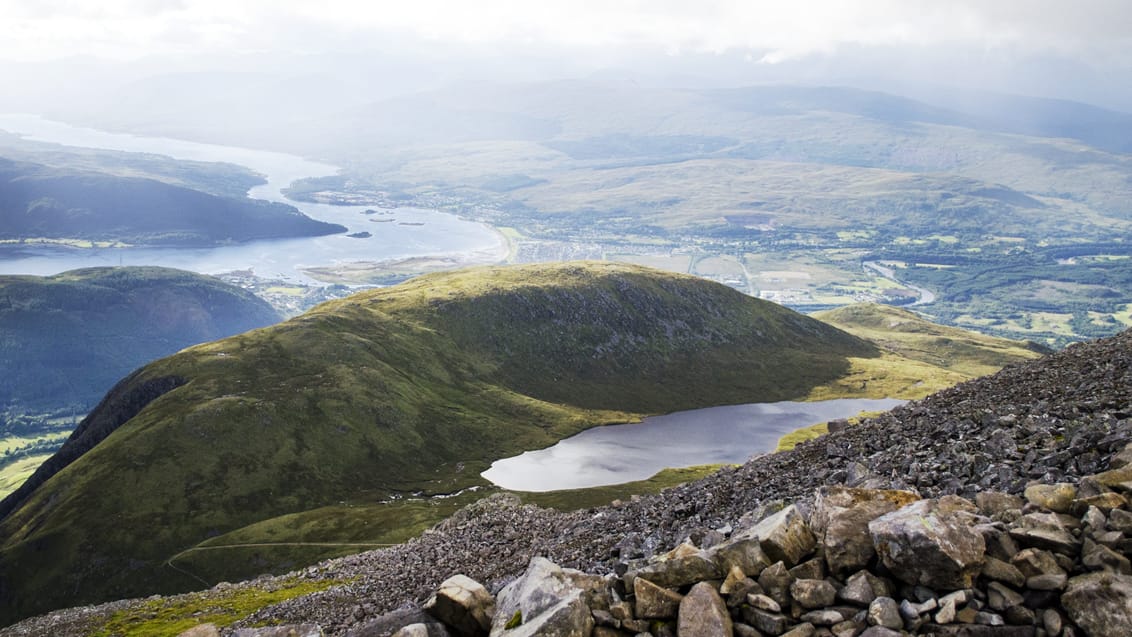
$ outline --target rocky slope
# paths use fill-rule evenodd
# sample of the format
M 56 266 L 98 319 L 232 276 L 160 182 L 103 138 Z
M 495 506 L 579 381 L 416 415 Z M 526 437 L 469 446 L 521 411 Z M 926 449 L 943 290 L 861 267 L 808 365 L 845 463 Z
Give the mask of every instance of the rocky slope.
M 1089 619 L 1132 616 L 1127 577 L 1129 545 L 1127 452 L 1121 453 L 1132 439 L 1132 332 L 1112 338 L 1073 346 L 1038 361 L 1011 366 L 994 375 L 954 387 L 865 422 L 657 495 L 565 515 L 496 498 L 468 508 L 423 536 L 404 545 L 327 562 L 280 580 L 266 579 L 233 587 L 239 590 L 271 588 L 295 581 L 328 582 L 331 588 L 272 605 L 226 631 L 263 622 L 318 625 L 329 635 L 380 635 L 423 617 L 416 611 L 448 577 L 463 573 L 498 594 L 538 557 L 599 576 L 620 575 L 626 600 L 642 573 L 665 571 L 648 560 L 688 541 L 700 548 L 733 545 L 754 533 L 767 562 L 749 563 L 743 573 L 759 586 L 714 569 L 700 579 L 757 596 L 739 595 L 728 615 L 737 615 L 734 634 L 855 635 L 869 625 L 870 635 L 889 635 L 885 627 L 957 635 L 1117 635 L 1127 623 L 1104 625 Z M 907 558 L 888 554 L 877 528 L 854 534 L 882 554 L 841 563 L 829 535 L 831 508 L 842 507 L 843 487 L 902 490 L 911 494 L 884 495 L 880 513 L 912 498 L 933 498 L 924 510 L 900 509 L 917 524 L 947 518 L 974 544 L 975 559 L 954 568 L 946 581 L 905 569 Z M 79 635 L 100 625 L 130 603 L 74 610 L 12 626 L 3 635 Z M 763 533 L 746 531 L 789 502 L 820 540 L 790 554 L 776 553 Z M 713 595 L 672 581 L 660 584 L 670 602 L 683 592 L 702 599 Z M 682 548 L 665 562 L 696 560 L 698 549 Z M 193 598 L 222 598 L 234 588 L 223 586 Z M 743 627 L 769 614 L 759 634 Z M 649 632 L 667 636 L 671 629 L 649 622 Z M 915 549 L 916 564 L 933 543 Z M 604 624 L 594 634 L 620 634 Z M 856 573 L 865 568 L 881 582 Z M 156 603 L 174 605 L 183 601 L 176 598 Z

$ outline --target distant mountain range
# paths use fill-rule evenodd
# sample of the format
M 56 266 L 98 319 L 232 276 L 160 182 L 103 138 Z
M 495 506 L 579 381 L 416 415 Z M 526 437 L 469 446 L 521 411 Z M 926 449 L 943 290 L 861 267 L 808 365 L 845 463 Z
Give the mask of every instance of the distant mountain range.
M 209 538 L 279 516 L 345 502 L 377 502 L 410 494 L 443 494 L 486 483 L 479 475 L 493 460 L 543 446 L 593 425 L 634 420 L 643 415 L 722 404 L 840 396 L 917 395 L 967 376 L 926 362 L 923 352 L 910 357 L 782 307 L 699 278 L 610 263 L 576 263 L 483 268 L 421 277 L 400 285 L 329 302 L 285 323 L 191 348 L 143 367 L 114 387 L 59 452 L 18 491 L 0 503 L 0 588 L 4 618 L 9 620 L 68 604 L 178 590 L 200 585 L 167 562 Z M 918 319 L 907 313 L 885 317 L 865 311 L 869 321 L 889 321 L 911 334 Z M 952 363 L 983 356 L 991 340 L 957 351 Z M 1004 362 L 1034 355 L 1015 344 L 994 354 Z M 232 562 L 228 577 L 248 575 Z

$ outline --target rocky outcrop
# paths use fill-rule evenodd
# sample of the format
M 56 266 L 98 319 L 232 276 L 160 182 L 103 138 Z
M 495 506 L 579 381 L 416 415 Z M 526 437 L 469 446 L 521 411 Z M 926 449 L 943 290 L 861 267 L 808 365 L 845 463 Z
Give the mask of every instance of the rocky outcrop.
M 983 565 L 986 547 L 982 535 L 970 525 L 970 515 L 978 509 L 974 505 L 956 496 L 945 496 L 939 499 L 915 502 L 878 518 L 868 524 L 874 547 L 886 568 L 899 580 L 907 584 L 952 590 L 969 587 Z
M 1052 489 L 1027 489 L 1025 500 L 987 491 L 976 503 L 954 495 L 922 499 L 910 491 L 835 488 L 819 490 L 808 520 L 799 507 L 790 505 L 737 532 L 717 531 L 724 539 L 706 550 L 687 540 L 666 554 L 625 562 L 621 578 L 602 577 L 561 569 L 544 558 L 533 559 L 525 574 L 502 590 L 491 635 L 557 635 L 614 637 L 624 635 L 731 637 L 787 636 L 796 637 L 923 635 L 1007 637 L 1113 637 L 1132 634 L 1132 569 L 1127 565 L 1132 539 L 1109 526 L 1123 527 L 1130 518 L 1128 500 L 1107 511 L 1080 501 L 1078 490 L 1052 484 Z M 762 558 L 734 558 L 751 552 L 777 560 L 772 565 Z M 1085 509 L 1079 517 L 1053 511 L 1065 511 Z
M 466 576 L 458 574 L 444 581 L 436 593 L 424 606 L 424 611 L 449 626 L 458 637 L 483 637 L 489 633 L 495 612 L 495 601 L 487 590 L 479 583 Z

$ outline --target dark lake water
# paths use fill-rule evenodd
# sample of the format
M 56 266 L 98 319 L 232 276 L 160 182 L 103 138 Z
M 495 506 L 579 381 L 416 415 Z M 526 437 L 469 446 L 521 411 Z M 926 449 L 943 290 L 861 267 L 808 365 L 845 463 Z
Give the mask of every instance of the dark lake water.
M 505 489 L 525 491 L 548 491 L 624 483 L 648 478 L 664 468 L 714 464 L 743 463 L 753 455 L 772 451 L 782 435 L 806 426 L 839 418 L 853 417 L 863 411 L 885 411 L 906 401 L 892 399 L 841 399 L 827 401 L 762 403 L 716 407 L 682 412 L 648 418 L 640 423 L 607 426 L 589 429 L 548 448 L 497 461 L 482 476 Z

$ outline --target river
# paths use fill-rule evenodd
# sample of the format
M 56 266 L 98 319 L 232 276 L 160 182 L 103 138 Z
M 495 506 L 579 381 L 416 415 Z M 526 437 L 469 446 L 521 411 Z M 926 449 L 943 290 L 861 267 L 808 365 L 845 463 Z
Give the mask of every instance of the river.
M 885 411 L 905 402 L 893 399 L 841 399 L 815 402 L 782 402 L 723 406 L 682 412 L 647 418 L 640 423 L 606 426 L 587 430 L 547 448 L 496 461 L 482 475 L 491 482 L 506 489 L 537 492 L 617 484 L 645 479 L 668 467 L 742 463 L 753 455 L 773 451 L 780 437 L 799 428 L 835 419 L 852 417 L 863 411 Z
M 397 222 L 373 223 L 364 212 L 367 206 L 341 206 L 290 201 L 280 191 L 298 178 L 334 175 L 337 167 L 287 154 L 171 139 L 105 132 L 47 120 L 34 115 L 0 114 L 0 130 L 22 135 L 25 139 L 82 147 L 160 154 L 178 159 L 232 163 L 245 166 L 264 176 L 268 183 L 250 189 L 249 197 L 287 203 L 313 218 L 346 226 L 350 233 L 368 231 L 371 238 L 351 238 L 343 234 L 319 237 L 262 241 L 212 248 L 144 248 L 84 249 L 48 246 L 21 246 L 17 258 L 0 258 L 0 274 L 27 274 L 46 275 L 81 267 L 117 265 L 160 265 L 210 274 L 251 268 L 260 277 L 316 283 L 302 272 L 303 268 L 366 261 L 379 261 L 428 256 L 458 257 L 474 253 L 506 255 L 505 240 L 489 226 L 435 210 L 398 207 L 392 216 Z

